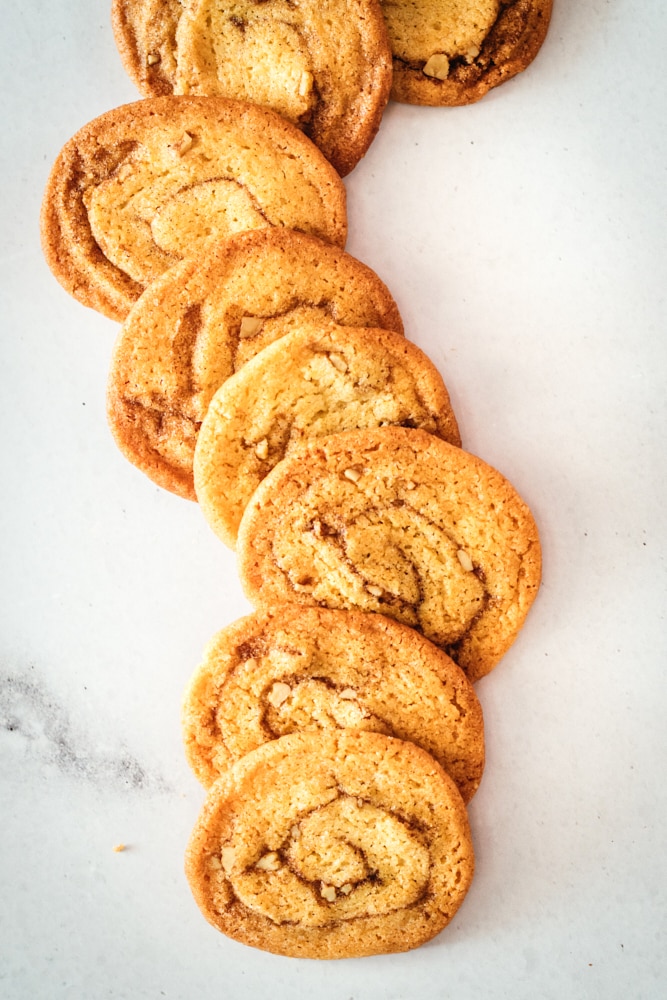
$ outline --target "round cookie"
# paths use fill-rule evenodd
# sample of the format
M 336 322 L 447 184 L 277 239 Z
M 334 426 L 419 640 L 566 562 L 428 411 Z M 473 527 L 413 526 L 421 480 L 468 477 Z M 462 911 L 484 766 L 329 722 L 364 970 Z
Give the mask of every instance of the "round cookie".
M 413 742 L 429 752 L 456 783 L 465 802 L 470 800 L 479 786 L 484 766 L 484 737 L 482 709 L 470 682 L 448 656 L 413 630 L 381 615 L 291 605 L 283 605 L 242 618 L 217 634 L 207 648 L 203 662 L 192 677 L 183 703 L 183 732 L 187 760 L 201 783 L 208 788 L 233 762 L 270 740 L 298 731 L 349 728 L 380 733 Z
M 292 734 L 270 742 L 244 757 L 212 787 L 186 850 L 186 872 L 195 900 L 209 922 L 236 941 L 279 954 L 304 958 L 341 958 L 407 951 L 434 937 L 452 919 L 466 895 L 473 876 L 474 856 L 465 807 L 455 785 L 431 756 L 413 744 L 375 733 L 343 731 Z
M 392 79 L 392 58 L 384 16 L 377 0 L 271 0 L 251 0 L 191 0 L 113 0 L 112 18 L 117 44 L 126 69 L 144 95 L 176 94 L 207 95 L 217 94 L 271 108 L 305 131 L 342 176 L 348 173 L 364 155 L 376 133 L 389 95 Z
M 391 0 L 380 0 L 387 22 L 393 55 L 394 73 L 391 96 L 394 100 L 419 105 L 465 105 L 479 100 L 490 90 L 524 70 L 537 54 L 545 38 L 551 16 L 552 0 Z
M 77 300 L 121 321 L 144 289 L 170 266 L 186 256 L 196 256 L 207 241 L 245 230 L 278 226 L 304 230 L 342 247 L 346 238 L 345 188 L 335 171 L 303 133 L 271 111 L 218 97 L 161 97 L 133 103 L 107 112 L 83 128 L 64 146 L 53 167 L 44 196 L 41 221 L 43 249 L 49 266 L 59 281 Z
M 247 597 L 258 608 L 286 602 L 383 613 L 415 628 L 446 651 L 474 681 L 490 671 L 513 642 L 536 595 L 540 579 L 541 559 L 537 529 L 530 511 L 507 480 L 481 460 L 421 430 L 390 427 L 374 430 L 349 432 L 312 440 L 298 447 L 264 479 L 245 510 L 237 541 L 240 575 Z
M 161 486 L 195 501 L 192 465 L 197 433 L 214 393 L 227 378 L 270 343 L 295 330 L 328 323 L 349 326 L 381 327 L 402 333 L 403 327 L 395 302 L 379 277 L 369 268 L 339 248 L 292 230 L 275 227 L 238 234 L 223 242 L 209 245 L 201 257 L 181 261 L 156 280 L 130 311 L 114 349 L 108 387 L 107 416 L 117 444 L 129 460 Z
M 390 331 L 337 327 L 297 330 L 264 349 L 221 386 L 214 396 L 202 424 L 195 451 L 194 472 L 196 494 L 207 522 L 224 542 L 233 548 L 243 512 L 256 488 L 275 465 L 303 440 L 350 430 L 392 425 L 420 427 L 456 445 L 462 444 L 444 381 L 428 358 L 413 344 Z

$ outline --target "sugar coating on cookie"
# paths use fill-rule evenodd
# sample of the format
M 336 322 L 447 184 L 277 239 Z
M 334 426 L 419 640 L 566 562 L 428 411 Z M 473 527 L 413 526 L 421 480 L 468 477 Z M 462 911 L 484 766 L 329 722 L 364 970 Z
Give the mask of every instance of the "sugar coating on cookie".
M 306 442 L 276 466 L 255 492 L 241 522 L 237 544 L 241 580 L 248 598 L 258 608 L 286 602 L 380 612 L 417 629 L 448 652 L 473 681 L 489 672 L 513 642 L 536 595 L 540 579 L 541 559 L 537 527 L 528 508 L 505 477 L 481 460 L 421 430 L 388 427 L 375 430 L 349 432 Z
M 381 327 L 402 333 L 403 328 L 398 309 L 386 286 L 372 270 L 342 250 L 314 237 L 275 227 L 239 234 L 223 242 L 210 245 L 200 257 L 183 260 L 156 280 L 130 311 L 115 346 L 109 378 L 107 411 L 114 438 L 126 457 L 161 486 L 194 501 L 193 456 L 199 428 L 213 396 L 222 383 L 266 346 L 294 331 L 330 324 L 345 326 Z
M 221 386 L 212 400 L 199 433 L 194 462 L 195 489 L 203 514 L 218 536 L 233 548 L 241 518 L 252 494 L 273 467 L 303 440 L 350 430 L 392 425 L 420 427 L 458 446 L 462 441 L 444 382 L 430 360 L 414 344 L 389 331 L 338 327 L 297 330 L 264 349 Z
M 201 783 L 208 788 L 233 762 L 268 741 L 300 730 L 353 729 L 378 732 L 415 743 L 430 753 L 456 783 L 466 803 L 478 788 L 484 768 L 484 737 L 481 705 L 463 671 L 441 650 L 413 630 L 385 616 L 301 606 L 290 604 L 255 613 L 226 627 L 208 644 L 203 661 L 190 681 L 183 703 L 183 733 L 187 759 Z
M 112 20 L 117 43 L 126 69 L 145 95 L 174 94 L 207 95 L 218 94 L 271 108 L 305 131 L 342 175 L 349 173 L 366 151 L 378 129 L 392 83 L 392 58 L 384 16 L 377 0 L 273 0 L 190 0 L 184 4 L 171 0 L 114 0 Z
M 146 286 L 184 256 L 196 256 L 210 240 L 246 230 L 280 226 L 311 233 L 342 247 L 346 238 L 345 188 L 336 172 L 304 134 L 272 111 L 218 97 L 163 97 L 141 101 L 112 110 L 85 126 L 64 146 L 51 172 L 42 207 L 42 242 L 46 259 L 58 280 L 75 298 L 115 319 L 123 319 Z
M 390 0 L 381 0 L 388 27 L 394 62 L 394 76 L 391 96 L 394 100 L 423 105 L 461 105 L 478 101 L 490 90 L 524 70 L 535 57 L 546 36 L 552 9 L 552 0 Z
M 211 789 L 186 851 L 186 872 L 195 900 L 210 923 L 235 940 L 278 954 L 308 958 L 343 958 L 404 951 L 415 948 L 439 933 L 458 911 L 473 878 L 474 856 L 465 807 L 455 785 L 432 757 L 415 745 L 375 733 L 342 731 L 292 734 L 273 741 L 245 756 Z

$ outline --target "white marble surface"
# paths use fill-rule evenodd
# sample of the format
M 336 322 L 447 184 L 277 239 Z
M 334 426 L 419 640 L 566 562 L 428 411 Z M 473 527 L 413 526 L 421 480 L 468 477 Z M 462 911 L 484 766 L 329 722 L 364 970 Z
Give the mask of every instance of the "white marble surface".
M 544 49 L 531 69 L 472 108 L 451 111 L 390 106 L 372 150 L 349 179 L 350 250 L 380 272 L 401 306 L 409 336 L 430 354 L 448 381 L 467 447 L 501 469 L 531 503 L 542 531 L 545 562 L 543 589 L 520 639 L 497 670 L 478 685 L 487 724 L 488 767 L 470 812 L 479 863 L 474 887 L 452 926 L 429 945 L 409 954 L 328 964 L 282 959 L 228 942 L 200 918 L 182 874 L 182 854 L 203 795 L 183 760 L 179 732 L 180 694 L 211 634 L 247 610 L 232 556 L 214 539 L 195 506 L 158 490 L 119 456 L 105 424 L 103 390 L 116 325 L 75 303 L 53 280 L 40 255 L 37 214 L 48 171 L 61 145 L 90 118 L 137 96 L 115 53 L 106 0 L 36 0 L 3 10 L 2 228 L 2 652 L 0 666 L 1 799 L 0 994 L 4 1000 L 138 1000 L 266 996 L 279 1000 L 317 995 L 327 1000 L 630 998 L 648 1000 L 664 995 L 665 827 L 665 478 L 666 96 L 663 52 L 667 13 L 658 0 L 559 0 Z

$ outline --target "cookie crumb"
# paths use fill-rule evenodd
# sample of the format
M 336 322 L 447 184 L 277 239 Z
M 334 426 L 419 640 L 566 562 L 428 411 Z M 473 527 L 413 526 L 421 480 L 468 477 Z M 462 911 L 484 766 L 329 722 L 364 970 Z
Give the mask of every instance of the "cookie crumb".
M 120 853 L 125 851 L 127 846 L 123 843 L 119 843 L 113 846 L 113 852 L 116 853 Z

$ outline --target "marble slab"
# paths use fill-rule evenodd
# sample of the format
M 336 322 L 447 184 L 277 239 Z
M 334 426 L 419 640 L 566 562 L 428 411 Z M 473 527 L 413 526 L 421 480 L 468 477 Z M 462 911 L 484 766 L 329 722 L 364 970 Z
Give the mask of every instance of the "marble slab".
M 278 1000 L 317 996 L 327 1000 L 502 1000 L 651 1000 L 663 995 L 665 980 L 665 755 L 666 581 L 665 356 L 667 97 L 662 62 L 667 13 L 658 0 L 579 3 L 557 0 L 549 37 L 534 65 L 472 107 L 448 110 L 390 105 L 372 149 L 347 180 L 351 251 L 379 272 L 399 302 L 408 335 L 430 355 L 446 379 L 467 448 L 499 468 L 529 501 L 541 528 L 545 563 L 543 588 L 520 638 L 496 671 L 477 685 L 486 720 L 488 765 L 470 812 L 478 861 L 474 886 L 451 927 L 426 946 L 412 953 L 329 964 L 284 959 L 243 947 L 219 935 L 200 917 L 183 876 L 183 850 L 204 795 L 183 759 L 179 729 L 181 693 L 211 634 L 248 610 L 231 554 L 211 534 L 196 506 L 159 490 L 119 456 L 106 425 L 103 396 L 116 325 L 73 301 L 55 282 L 41 257 L 37 217 L 47 173 L 62 144 L 87 120 L 137 96 L 116 55 L 106 1 L 54 0 L 7 8 L 0 37 L 3 100 L 0 277 L 2 284 L 2 571 L 0 687 L 1 814 L 0 995 L 4 1000 L 144 1000 L 266 996 Z

